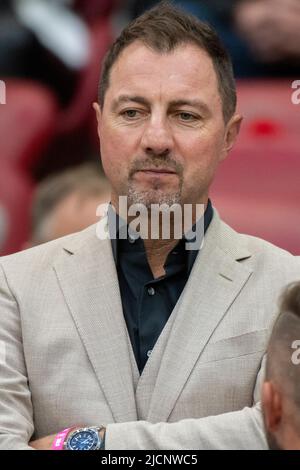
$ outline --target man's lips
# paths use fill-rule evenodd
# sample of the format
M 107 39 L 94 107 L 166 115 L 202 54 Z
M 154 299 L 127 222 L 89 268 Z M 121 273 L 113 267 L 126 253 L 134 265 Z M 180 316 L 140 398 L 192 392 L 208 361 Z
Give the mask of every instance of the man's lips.
M 143 169 L 136 171 L 139 172 L 140 172 L 148 174 L 176 174 L 176 172 L 174 170 L 165 168 L 145 168 L 147 169 Z

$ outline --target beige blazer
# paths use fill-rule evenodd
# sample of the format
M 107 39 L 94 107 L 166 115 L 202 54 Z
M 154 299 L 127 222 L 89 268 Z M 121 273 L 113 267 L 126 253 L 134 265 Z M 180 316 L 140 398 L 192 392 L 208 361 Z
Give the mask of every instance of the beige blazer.
M 106 448 L 111 449 L 183 449 L 266 448 L 259 403 L 260 369 L 271 326 L 277 312 L 277 297 L 287 283 L 300 277 L 300 262 L 290 254 L 261 240 L 237 233 L 220 220 L 216 212 L 185 288 L 153 350 L 141 376 L 138 372 L 123 316 L 117 275 L 109 239 L 98 240 L 95 225 L 80 232 L 0 260 L 0 449 L 26 449 L 31 439 L 49 435 L 71 425 L 107 425 Z

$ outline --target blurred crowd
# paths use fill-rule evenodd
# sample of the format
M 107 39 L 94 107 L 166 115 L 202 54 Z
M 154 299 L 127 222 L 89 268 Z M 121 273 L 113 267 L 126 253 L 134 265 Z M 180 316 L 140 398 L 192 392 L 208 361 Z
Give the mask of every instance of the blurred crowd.
M 214 26 L 230 52 L 233 60 L 236 77 L 290 77 L 300 72 L 300 5 L 299 0 L 177 0 L 174 3 L 182 6 L 186 10 Z M 146 7 L 150 7 L 156 3 L 154 0 L 135 1 L 135 14 L 139 13 Z
M 91 103 L 97 99 L 97 90 L 101 61 L 114 38 L 128 21 L 156 3 L 152 0 L 0 0 L 0 79 L 6 82 L 7 104 L 0 106 L 0 255 L 9 253 L 54 236 L 36 237 L 36 222 L 32 212 L 36 212 L 36 194 L 45 194 L 39 189 L 49 177 L 58 179 L 85 163 L 98 166 L 99 174 L 99 184 L 103 185 L 103 193 L 109 201 L 109 192 L 101 169 L 96 124 Z M 295 0 L 175 0 L 174 3 L 213 25 L 232 55 L 235 73 L 238 79 L 266 80 L 283 79 L 295 80 L 300 78 L 300 1 Z M 92 203 L 90 209 L 94 217 L 86 217 L 86 223 L 92 223 L 97 217 Z M 267 135 L 271 124 L 267 119 L 260 128 Z M 83 171 L 80 175 L 89 184 L 89 171 Z M 70 231 L 81 228 L 70 224 Z M 65 231 L 57 230 L 56 235 L 61 236 Z M 264 120 L 267 114 L 263 109 L 261 115 Z M 51 191 L 56 191 L 55 183 Z

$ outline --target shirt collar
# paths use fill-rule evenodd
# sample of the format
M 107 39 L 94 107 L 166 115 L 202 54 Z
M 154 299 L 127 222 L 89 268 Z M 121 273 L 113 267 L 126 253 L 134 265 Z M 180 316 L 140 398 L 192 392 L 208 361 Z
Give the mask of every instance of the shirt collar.
M 197 243 L 192 243 L 193 241 L 192 234 L 197 232 L 205 234 L 213 217 L 213 208 L 210 199 L 209 199 L 204 215 L 194 224 L 192 228 L 183 238 L 179 240 L 177 244 L 172 251 L 176 251 L 178 249 L 185 249 L 187 253 L 187 265 L 188 273 L 190 273 L 198 253 L 202 247 L 204 239 L 201 236 L 197 238 Z M 111 203 L 108 205 L 108 223 L 110 235 L 112 250 L 115 263 L 117 266 L 118 258 L 118 241 L 121 232 L 127 236 L 128 232 L 128 227 L 125 222 L 115 211 Z M 186 245 L 186 243 L 191 243 L 191 249 L 186 249 Z

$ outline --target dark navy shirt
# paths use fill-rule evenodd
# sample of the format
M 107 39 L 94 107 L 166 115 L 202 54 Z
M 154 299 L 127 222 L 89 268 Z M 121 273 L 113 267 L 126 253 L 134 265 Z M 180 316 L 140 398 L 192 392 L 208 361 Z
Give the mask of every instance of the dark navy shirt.
M 111 240 L 113 252 L 117 270 L 124 316 L 139 372 L 141 373 L 153 348 L 184 288 L 198 253 L 200 249 L 186 250 L 186 239 L 182 238 L 168 256 L 164 265 L 165 275 L 158 278 L 154 278 L 148 263 L 142 238 L 133 239 L 129 237 L 122 239 L 118 238 Z M 204 216 L 204 234 L 210 224 L 213 214 L 213 209 L 209 200 Z

